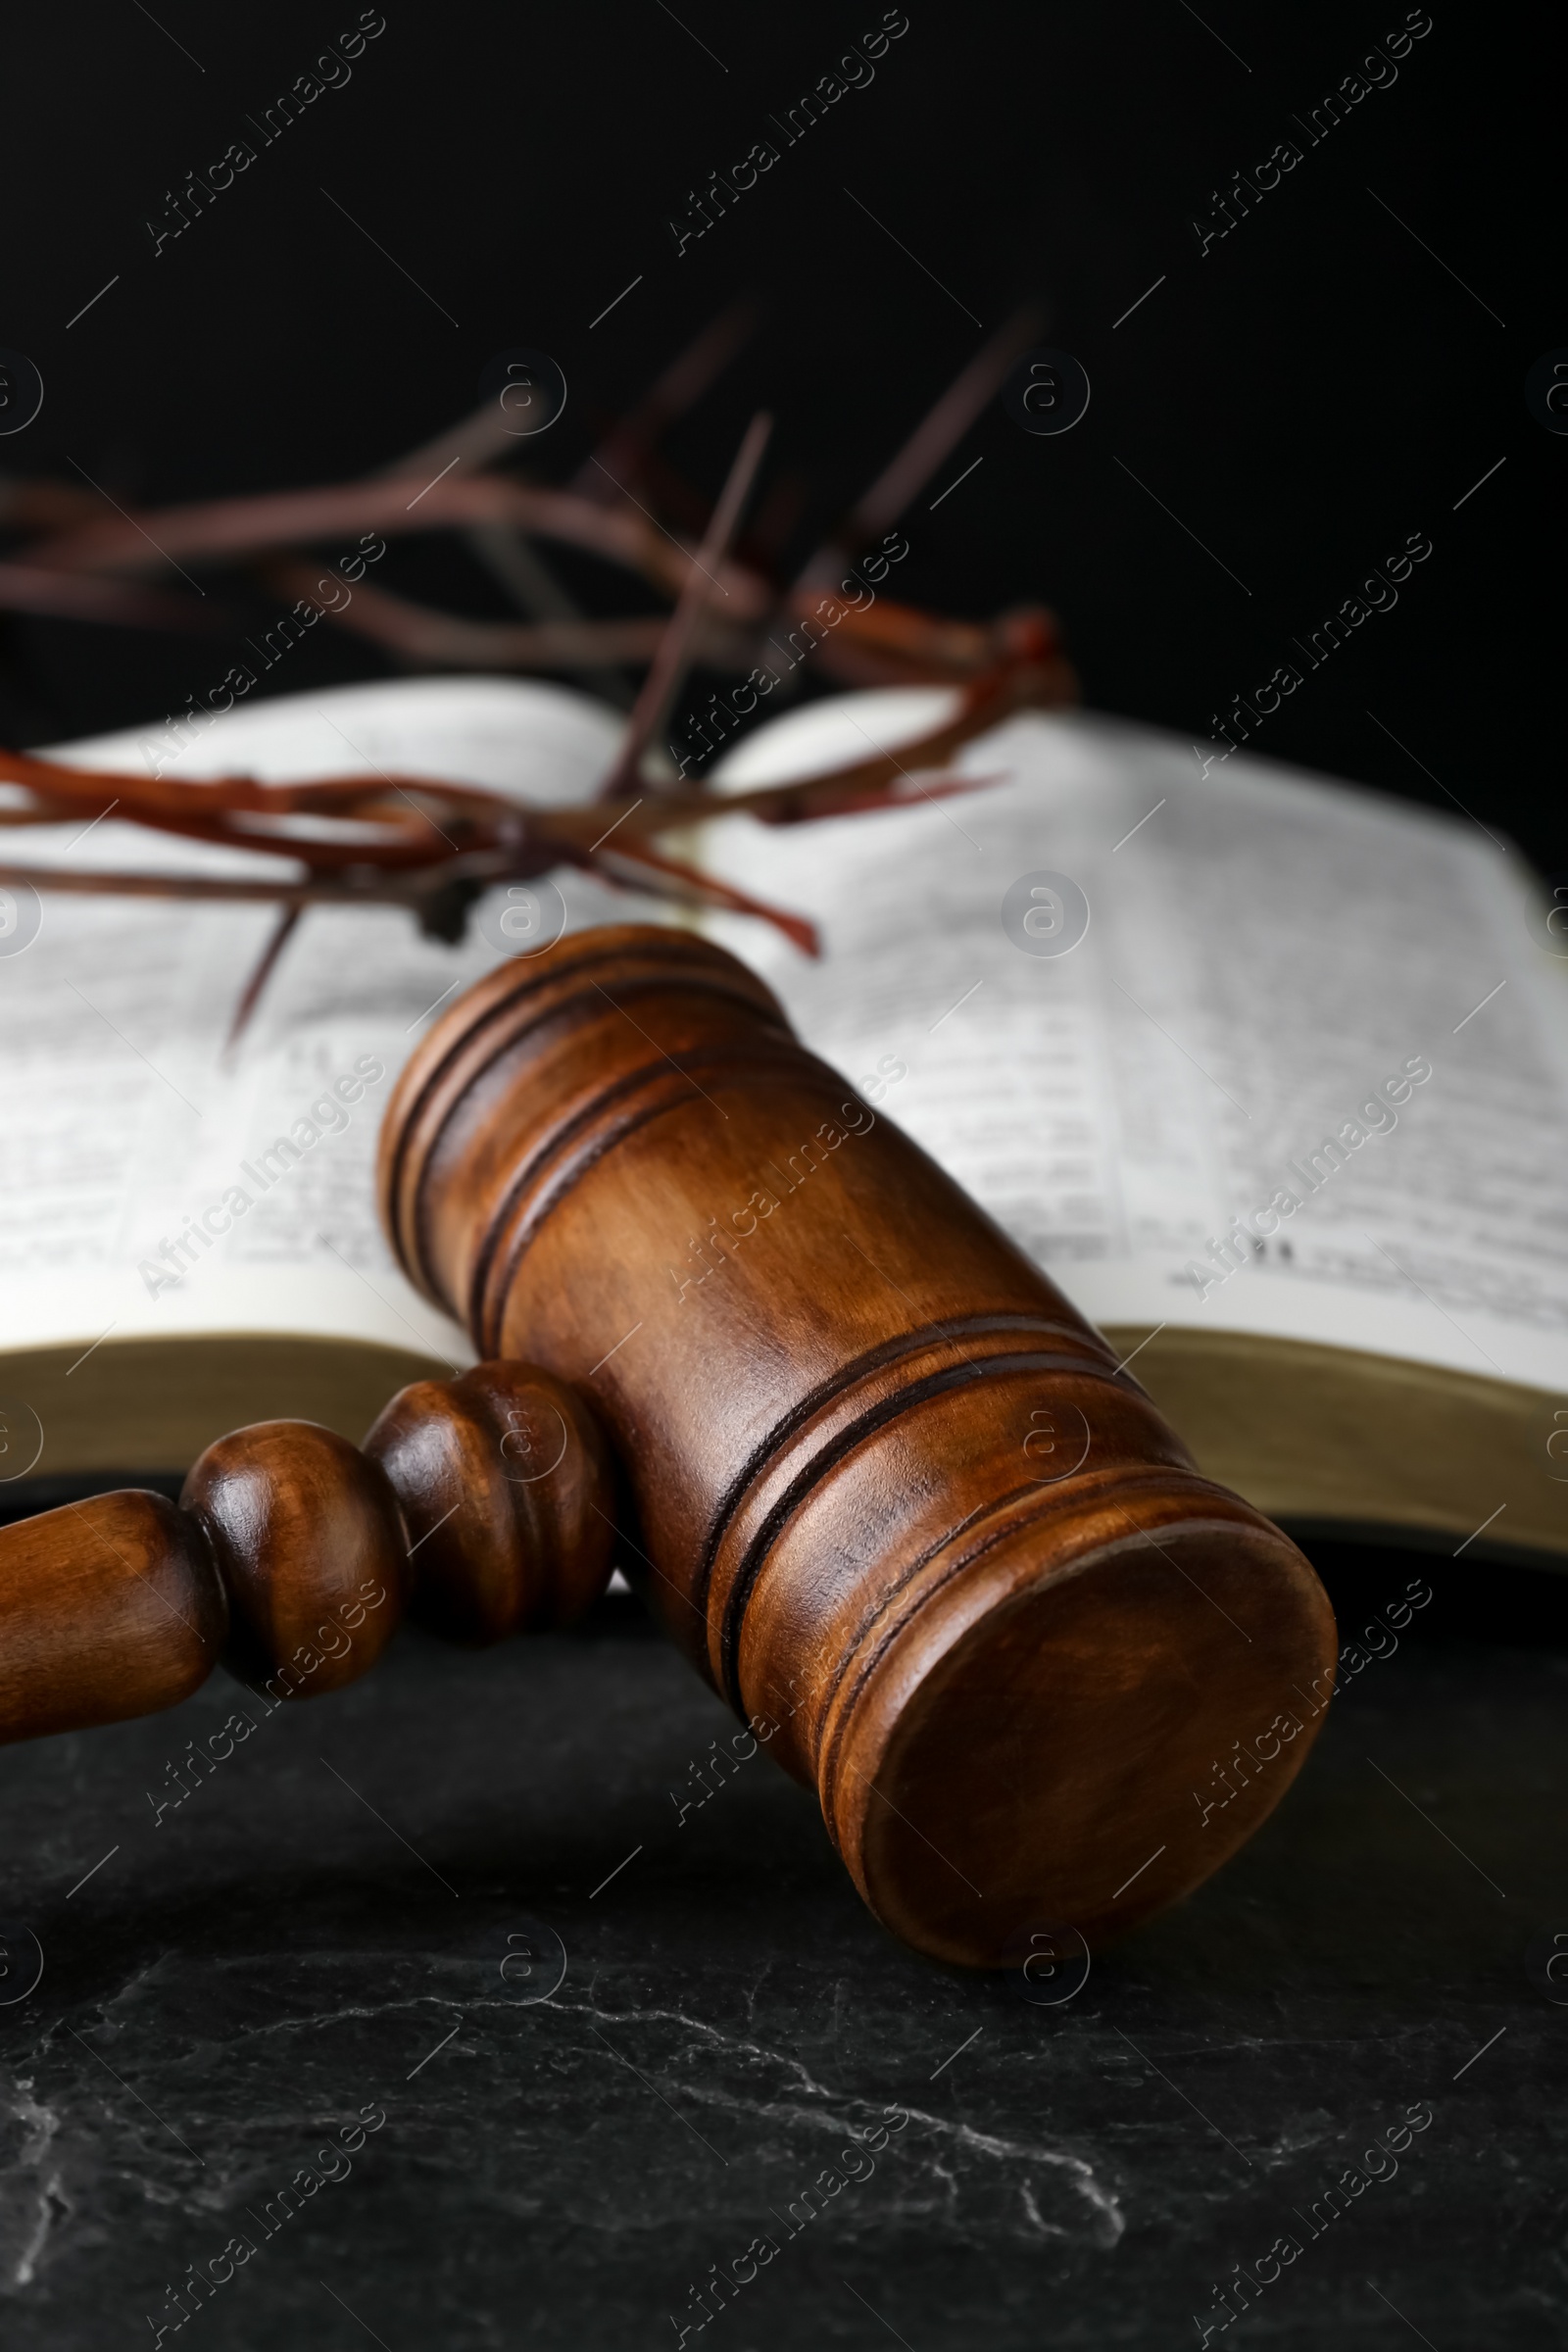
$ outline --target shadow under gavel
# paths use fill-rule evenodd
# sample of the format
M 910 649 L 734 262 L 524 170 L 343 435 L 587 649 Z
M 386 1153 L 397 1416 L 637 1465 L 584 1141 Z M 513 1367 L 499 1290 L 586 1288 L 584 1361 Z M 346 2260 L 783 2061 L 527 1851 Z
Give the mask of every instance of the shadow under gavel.
M 672 930 L 616 925 L 498 967 L 451 1006 L 406 1066 L 381 1131 L 381 1212 L 410 1280 L 467 1327 L 484 1361 L 458 1380 L 404 1389 L 358 1448 L 314 1423 L 267 1422 L 222 1438 L 195 1463 L 177 1505 L 144 1491 L 105 1495 L 0 1530 L 0 1739 L 22 1739 L 146 1713 L 188 1696 L 221 1655 L 239 1676 L 284 1698 L 335 1690 L 373 1664 L 405 1606 L 453 1639 L 480 1642 L 570 1620 L 609 1581 L 619 1484 L 633 1508 L 621 1564 L 668 1632 L 786 1770 L 816 1790 L 830 1837 L 871 1911 L 908 1943 L 948 1962 L 998 1966 L 1038 1927 L 1074 1928 L 1094 1946 L 1189 1892 L 1252 1835 L 1305 1760 L 1332 1678 L 1336 1630 L 1325 1592 L 1296 1545 L 1248 1503 L 1203 1478 L 1146 1395 L 1054 1287 L 917 1147 L 796 1039 L 768 988 L 727 953 Z

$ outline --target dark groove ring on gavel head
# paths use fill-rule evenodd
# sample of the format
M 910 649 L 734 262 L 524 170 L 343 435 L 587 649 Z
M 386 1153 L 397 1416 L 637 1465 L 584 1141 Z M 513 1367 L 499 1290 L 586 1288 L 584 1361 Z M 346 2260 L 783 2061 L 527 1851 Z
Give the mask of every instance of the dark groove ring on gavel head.
M 253 1424 L 220 1439 L 201 1455 L 184 1482 L 180 1502 L 203 1532 L 229 1596 L 231 1638 L 223 1660 L 239 1678 L 277 1698 L 317 1697 L 358 1679 L 381 1654 L 401 1616 L 410 1576 L 408 1542 L 394 1490 L 382 1468 L 335 1433 L 315 1423 L 282 1420 Z
M 1122 1932 L 1197 1886 L 1264 1820 L 1306 1756 L 1332 1681 L 1335 1630 L 1326 1597 L 1301 1553 L 1252 1507 L 1204 1479 L 1144 1393 L 1047 1277 L 878 1109 L 798 1044 L 766 986 L 719 949 L 674 931 L 628 926 L 570 934 L 540 956 L 500 966 L 453 1004 L 416 1049 L 388 1106 L 381 1147 L 382 1222 L 410 1279 L 469 1327 L 479 1350 L 536 1362 L 596 1404 L 625 1470 L 640 1522 L 645 1594 L 676 1640 L 789 1771 L 817 1791 L 829 1832 L 871 1909 L 907 1941 L 946 1960 L 995 1965 L 1032 1926 L 1075 1927 L 1093 1942 Z
M 529 1364 L 487 1361 L 450 1383 L 416 1382 L 393 1397 L 365 1440 L 365 1451 L 384 1468 L 399 1497 L 410 1539 L 414 1575 L 410 1613 L 445 1637 L 477 1643 L 567 1623 L 589 1606 L 609 1583 L 614 1531 L 615 1488 L 611 1452 L 595 1416 L 571 1389 Z

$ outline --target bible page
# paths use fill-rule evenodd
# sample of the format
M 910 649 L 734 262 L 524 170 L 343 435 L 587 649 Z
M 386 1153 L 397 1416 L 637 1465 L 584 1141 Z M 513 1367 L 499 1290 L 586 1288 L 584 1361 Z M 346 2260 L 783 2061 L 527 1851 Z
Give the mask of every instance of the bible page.
M 472 1359 L 466 1337 L 416 1294 L 396 1268 L 376 1223 L 373 1177 L 377 1129 L 398 1071 L 419 1036 L 458 992 L 503 958 L 506 941 L 476 922 L 457 949 L 423 937 L 401 908 L 308 911 L 284 950 L 231 1066 L 222 1052 L 235 1005 L 276 919 L 270 906 L 38 893 L 41 906 L 11 889 L 11 942 L 37 932 L 14 953 L 0 935 L 0 1057 L 6 1117 L 0 1132 L 0 1348 L 202 1331 L 318 1333 L 418 1348 L 459 1364 Z M 541 803 L 589 798 L 610 763 L 624 724 L 616 713 L 558 686 L 463 678 L 356 686 L 242 707 L 180 745 L 166 727 L 137 728 L 59 750 L 73 764 L 189 779 L 240 772 L 279 780 L 376 770 L 474 782 Z M 103 814 L 72 824 L 7 828 L 9 861 L 197 873 L 256 874 L 270 862 L 120 822 L 107 788 Z M 530 883 L 514 927 L 544 938 L 565 923 L 624 917 L 628 902 L 587 880 Z
M 825 956 L 814 964 L 755 924 L 716 923 L 725 943 L 764 970 L 804 1037 L 941 1161 L 1099 1325 L 1222 1328 L 1357 1348 L 1547 1388 L 1568 1389 L 1568 1066 L 1565 975 L 1519 854 L 1461 813 L 1442 816 L 1380 795 L 1090 715 L 1022 714 L 962 752 L 965 772 L 999 780 L 951 799 L 926 775 L 912 806 L 779 829 L 731 818 L 707 828 L 706 861 L 731 881 L 820 920 Z M 727 755 L 719 780 L 730 791 L 898 748 L 944 710 L 944 690 L 903 689 L 835 698 L 775 719 Z

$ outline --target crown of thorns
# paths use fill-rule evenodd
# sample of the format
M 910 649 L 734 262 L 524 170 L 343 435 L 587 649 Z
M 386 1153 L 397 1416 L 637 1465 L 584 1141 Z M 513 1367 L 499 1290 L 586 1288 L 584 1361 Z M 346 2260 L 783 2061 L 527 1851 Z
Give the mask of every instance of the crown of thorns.
M 315 905 L 404 906 L 427 935 L 456 943 L 482 892 L 569 864 L 624 888 L 765 918 L 812 955 L 817 935 L 807 918 L 757 901 L 659 849 L 660 836 L 722 811 L 778 825 L 968 791 L 987 781 L 951 768 L 956 750 L 1017 709 L 1070 704 L 1077 690 L 1049 611 L 1028 607 L 986 625 L 936 616 L 874 590 L 898 556 L 891 527 L 991 398 L 1039 322 L 1023 312 L 976 355 L 793 580 L 776 578 L 761 547 L 737 540 L 771 422 L 755 416 L 710 513 L 661 460 L 658 444 L 738 350 L 750 318 L 731 312 L 707 328 L 562 488 L 497 466 L 515 446 L 514 421 L 499 400 L 369 480 L 128 514 L 63 480 L 15 481 L 1 494 L 0 523 L 24 542 L 0 565 L 0 607 L 141 628 L 212 632 L 229 621 L 184 567 L 241 566 L 293 603 L 301 626 L 325 617 L 415 666 L 571 672 L 629 709 L 623 738 L 592 803 L 545 809 L 486 789 L 420 775 L 361 774 L 285 785 L 235 775 L 205 782 L 81 769 L 0 749 L 0 825 L 27 825 L 107 814 L 157 830 L 297 862 L 297 877 L 227 877 L 0 864 L 0 887 L 275 904 L 279 918 L 239 998 L 229 1043 L 240 1035 L 294 927 Z M 948 714 L 923 737 L 828 771 L 721 799 L 667 760 L 658 743 L 692 663 L 746 676 L 751 696 L 792 689 L 805 662 L 843 685 L 941 683 L 956 690 Z M 522 622 L 478 621 L 421 607 L 363 577 L 374 538 L 454 528 L 533 616 Z M 536 551 L 539 540 L 571 545 L 635 573 L 673 603 L 667 615 L 589 618 L 572 603 Z M 328 575 L 301 550 L 357 532 L 362 553 Z M 172 564 L 196 594 L 146 584 L 137 576 Z

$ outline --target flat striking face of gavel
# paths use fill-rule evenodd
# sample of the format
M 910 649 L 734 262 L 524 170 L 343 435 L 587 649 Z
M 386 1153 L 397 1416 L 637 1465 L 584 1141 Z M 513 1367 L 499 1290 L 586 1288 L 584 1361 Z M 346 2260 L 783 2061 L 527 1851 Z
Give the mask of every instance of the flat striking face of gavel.
M 616 1556 L 672 1637 L 790 1773 L 817 1791 L 828 1833 L 869 1908 L 897 1936 L 944 1961 L 995 1967 L 1044 1925 L 1103 1943 L 1194 1888 L 1255 1831 L 1304 1761 L 1335 1661 L 1333 1614 L 1308 1562 L 1257 1510 L 1203 1478 L 1139 1386 L 1052 1284 L 923 1152 L 796 1040 L 768 988 L 725 952 L 673 930 L 621 926 L 571 934 L 542 956 L 502 965 L 458 1000 L 414 1054 L 387 1112 L 380 1149 L 381 1215 L 414 1284 L 467 1327 L 484 1361 L 458 1380 L 405 1388 L 358 1449 L 314 1423 L 269 1422 L 222 1437 L 192 1467 L 177 1507 L 147 1492 L 103 1495 L 0 1532 L 0 1740 L 105 1723 L 177 1703 L 219 1661 L 280 1698 L 336 1690 L 374 1663 L 405 1606 L 451 1638 L 477 1642 L 569 1621 L 601 1592 Z

